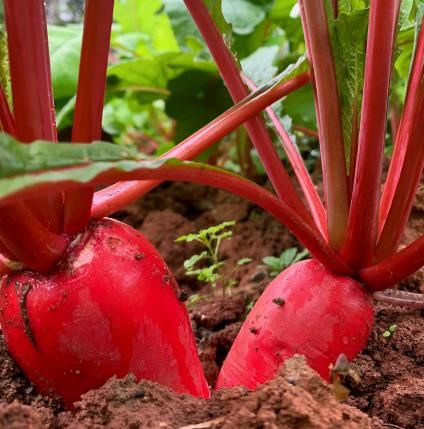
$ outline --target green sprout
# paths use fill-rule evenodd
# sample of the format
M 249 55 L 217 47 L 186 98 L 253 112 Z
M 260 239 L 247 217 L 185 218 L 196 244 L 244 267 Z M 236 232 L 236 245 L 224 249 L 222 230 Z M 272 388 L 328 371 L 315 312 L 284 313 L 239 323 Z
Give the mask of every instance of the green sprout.
M 201 243 L 204 249 L 200 253 L 192 255 L 190 258 L 184 261 L 184 266 L 186 275 L 191 276 L 195 276 L 199 281 L 210 284 L 215 289 L 219 283 L 221 285 L 223 294 L 225 296 L 227 288 L 235 286 L 238 282 L 231 277 L 236 267 L 248 264 L 252 261 L 250 258 L 241 258 L 228 275 L 224 275 L 222 270 L 226 263 L 221 257 L 220 252 L 220 246 L 223 240 L 230 239 L 232 236 L 231 228 L 235 225 L 236 221 L 227 221 L 217 225 L 178 237 L 175 242 L 191 242 L 195 241 Z
M 388 339 L 392 338 L 393 335 L 397 329 L 397 325 L 395 324 L 393 324 L 388 327 L 388 329 L 381 335 L 385 338 Z
M 263 266 L 268 270 L 270 277 L 276 277 L 280 273 L 286 268 L 291 265 L 306 258 L 310 253 L 306 250 L 300 251 L 296 247 L 292 247 L 285 250 L 278 256 L 265 256 L 262 260 L 265 265 Z

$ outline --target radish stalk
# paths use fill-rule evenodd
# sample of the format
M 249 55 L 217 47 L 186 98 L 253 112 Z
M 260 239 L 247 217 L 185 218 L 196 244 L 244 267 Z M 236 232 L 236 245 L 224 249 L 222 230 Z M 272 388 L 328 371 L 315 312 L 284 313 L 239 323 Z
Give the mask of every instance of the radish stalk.
M 315 188 L 311 178 L 297 147 L 295 145 L 290 138 L 287 132 L 275 113 L 272 107 L 267 107 L 266 111 L 270 118 L 280 139 L 283 147 L 304 194 L 315 223 L 324 237 L 327 237 L 326 224 L 326 213 L 320 198 Z M 255 85 L 246 75 L 242 77 L 251 90 L 255 91 L 257 89 Z
M 102 118 L 106 81 L 106 75 L 110 43 L 111 30 L 113 14 L 114 0 L 87 0 L 85 7 L 83 36 L 80 65 L 72 138 L 73 143 L 89 142 L 101 139 L 102 123 Z M 93 196 L 93 189 L 82 189 L 65 194 L 64 231 L 69 234 L 74 234 L 83 230 L 89 220 Z
M 319 114 L 318 128 L 322 159 L 324 190 L 326 202 L 329 240 L 334 249 L 339 249 L 345 236 L 348 213 L 348 195 L 346 170 L 340 109 L 335 69 L 328 31 L 326 14 L 324 2 L 312 0 L 303 0 L 299 3 L 302 10 L 303 26 L 307 29 L 308 39 L 308 54 L 312 63 L 316 92 L 317 110 Z
M 38 139 L 53 141 L 57 140 L 49 58 L 46 20 L 43 0 L 4 0 L 5 17 L 8 39 L 10 69 L 16 137 L 21 141 L 28 142 Z M 63 211 L 62 194 L 47 197 L 41 201 L 33 200 L 26 202 L 45 226 L 57 233 L 61 232 Z
M 221 75 L 234 102 L 236 103 L 247 97 L 249 93 L 242 80 L 239 69 L 232 54 L 212 19 L 207 8 L 204 3 L 204 0 L 184 0 L 184 1 L 207 45 L 217 65 Z M 262 120 L 258 117 L 249 120 L 246 124 L 246 129 L 274 187 L 278 196 L 290 205 L 305 221 L 309 221 L 310 216 L 295 190 L 288 174 L 280 160 L 267 130 Z
M 269 105 L 308 83 L 309 75 L 305 73 L 267 90 L 259 89 L 259 93 L 254 93 L 233 107 L 167 152 L 160 158 L 175 158 L 183 160 L 191 160 L 245 122 L 248 118 L 252 117 Z M 91 213 L 91 218 L 100 218 L 111 214 L 131 203 L 158 185 L 161 182 L 127 182 L 117 183 L 95 193 Z
M 342 252 L 349 264 L 358 269 L 371 263 L 377 237 L 377 228 L 378 208 L 381 180 L 382 161 L 385 139 L 387 108 L 387 99 L 389 92 L 392 63 L 393 47 L 400 2 L 399 0 L 371 0 L 365 69 L 364 88 L 364 94 L 362 106 L 358 144 L 358 150 L 351 205 L 349 213 L 348 232 Z M 363 218 L 365 214 L 370 221 L 364 222 Z
M 396 250 L 399 244 L 410 214 L 424 166 L 424 155 L 421 142 L 424 131 L 424 84 L 423 80 L 424 66 L 424 31 L 421 26 L 418 47 L 414 61 L 406 103 L 394 152 L 383 194 L 380 213 L 380 221 L 381 231 L 375 255 L 376 260 L 380 261 L 385 257 L 392 255 Z

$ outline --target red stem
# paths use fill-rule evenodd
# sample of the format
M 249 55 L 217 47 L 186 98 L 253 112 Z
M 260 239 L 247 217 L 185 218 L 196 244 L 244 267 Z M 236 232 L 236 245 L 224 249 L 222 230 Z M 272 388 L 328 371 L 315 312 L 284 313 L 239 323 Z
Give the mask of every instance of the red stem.
M 217 65 L 223 79 L 234 102 L 236 103 L 248 96 L 249 92 L 245 86 L 241 78 L 239 69 L 232 53 L 228 47 L 210 15 L 208 9 L 202 0 L 184 0 L 186 5 L 205 41 Z M 292 184 L 289 176 L 278 156 L 277 152 L 273 145 L 272 140 L 266 129 L 265 125 L 260 117 L 256 117 L 249 120 L 246 124 L 246 129 L 253 144 L 257 151 L 278 196 L 291 206 L 303 219 L 309 221 L 310 215 L 297 193 Z
M 326 222 L 326 212 L 319 196 L 315 188 L 311 178 L 298 149 L 293 142 L 279 119 L 272 108 L 273 107 L 267 107 L 266 111 L 272 121 L 284 149 L 286 153 L 290 163 L 302 189 L 311 212 L 315 223 L 324 237 L 327 237 Z M 257 89 L 254 83 L 247 76 L 243 76 L 243 78 L 251 90 L 255 91 Z
M 382 290 L 392 287 L 402 280 L 413 274 L 424 265 L 424 236 L 421 236 L 420 238 L 414 241 L 394 255 L 379 263 L 361 270 L 359 274 L 361 278 L 373 291 Z
M 101 139 L 102 123 L 102 116 L 106 83 L 106 78 L 114 4 L 114 0 L 87 0 L 85 7 L 83 36 L 78 84 L 72 136 L 72 143 L 86 143 Z M 89 221 L 94 189 L 85 188 L 66 193 L 65 195 L 64 233 L 75 234 L 83 230 Z
M 414 61 L 403 114 L 394 151 L 391 162 L 385 187 L 383 193 L 380 211 L 380 235 L 376 251 L 376 260 L 379 261 L 395 252 L 399 244 L 403 232 L 409 217 L 424 166 L 424 152 L 422 148 L 422 138 L 424 131 L 424 29 L 421 28 L 418 45 Z
M 16 137 L 21 141 L 28 142 L 38 139 L 53 141 L 57 140 L 51 84 L 50 66 L 44 5 L 43 0 L 4 0 L 5 18 L 6 23 L 14 113 Z M 46 196 L 41 200 L 30 200 L 26 202 L 43 224 L 55 232 L 60 232 L 62 225 L 62 195 Z
M 308 35 L 309 54 L 313 70 L 316 88 L 316 101 L 319 114 L 318 127 L 324 179 L 323 178 L 327 212 L 329 241 L 335 250 L 339 248 L 345 235 L 348 213 L 348 195 L 346 169 L 340 109 L 335 69 L 327 23 L 327 19 L 324 1 L 308 0 L 302 0 L 299 2 L 302 12 L 302 21 L 305 31 Z
M 387 110 L 387 102 L 390 86 L 390 78 L 392 66 L 392 55 L 400 0 L 371 0 L 364 82 L 364 94 L 361 113 L 357 160 L 351 206 L 349 214 L 348 232 L 342 253 L 346 261 L 355 268 L 360 268 L 370 264 L 376 243 L 377 233 L 378 208 L 381 180 L 382 160 L 385 141 Z
M 305 73 L 267 91 L 262 92 L 254 98 L 253 94 L 224 113 L 163 155 L 161 158 L 177 158 L 183 160 L 191 160 L 238 127 L 251 117 L 255 116 L 266 107 L 271 104 L 306 84 L 309 80 L 309 75 Z M 95 193 L 92 208 L 91 217 L 100 218 L 111 214 L 135 201 L 160 183 L 155 181 L 122 183 L 115 184 Z
M 11 135 L 15 136 L 16 132 L 15 123 L 11 113 L 7 98 L 2 87 L 0 85 L 0 121 L 3 131 Z
M 284 202 L 280 200 L 271 193 L 253 182 L 229 172 L 220 169 L 199 164 L 183 165 L 167 164 L 153 168 L 144 166 L 145 161 L 134 161 L 140 167 L 129 172 L 120 171 L 112 168 L 98 175 L 87 184 L 93 186 L 120 180 L 171 180 L 186 181 L 204 185 L 217 187 L 240 196 L 258 205 L 275 217 L 282 223 L 287 226 L 318 260 L 331 270 L 337 273 L 353 275 L 352 270 L 336 255 L 316 228 L 312 228 L 308 223 L 304 222 L 294 210 Z M 69 190 L 81 186 L 73 180 L 62 179 L 53 183 L 49 182 L 41 183 L 26 187 L 3 199 L 0 203 L 5 204 L 23 199 L 30 194 L 40 195 L 59 189 Z M 74 167 L 67 170 L 77 169 L 82 167 Z
M 5 206 L 1 208 L 0 227 L 0 233 L 1 239 L 17 260 L 23 263 L 25 267 L 33 270 L 42 271 L 50 269 L 59 259 L 69 243 L 66 237 L 58 235 L 45 228 L 33 213 L 22 203 L 17 203 L 12 206 Z

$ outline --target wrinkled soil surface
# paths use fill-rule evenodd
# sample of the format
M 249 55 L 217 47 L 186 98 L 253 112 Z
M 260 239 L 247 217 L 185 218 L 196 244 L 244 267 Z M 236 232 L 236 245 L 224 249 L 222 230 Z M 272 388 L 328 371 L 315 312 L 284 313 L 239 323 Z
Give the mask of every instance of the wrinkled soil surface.
M 303 429 L 354 428 L 387 428 L 424 429 L 424 312 L 403 309 L 376 303 L 376 323 L 367 348 L 352 362 L 352 369 L 359 378 L 351 377 L 343 382 L 350 392 L 344 403 L 337 400 L 331 387 L 327 385 L 299 358 L 291 359 L 276 378 L 254 393 L 238 388 L 214 393 L 211 399 L 207 401 L 173 393 L 161 386 L 145 381 L 138 383 L 130 376 L 123 380 L 112 379 L 101 388 L 87 393 L 77 405 L 74 413 L 64 411 L 56 401 L 40 396 L 14 364 L 0 341 L 0 428 L 144 428 L 185 429 L 299 428 Z M 220 367 L 248 311 L 270 280 L 267 270 L 262 265 L 262 258 L 269 255 L 279 255 L 284 249 L 300 245 L 288 231 L 259 209 L 224 192 L 186 184 L 172 184 L 151 193 L 138 203 L 119 213 L 117 217 L 139 229 L 159 250 L 174 273 L 181 287 L 190 295 L 196 294 L 201 299 L 189 306 L 200 357 L 209 383 L 214 384 Z M 183 262 L 200 249 L 194 244 L 174 243 L 176 237 L 229 220 L 236 220 L 232 239 L 222 242 L 221 253 L 226 261 L 226 269 L 238 283 L 224 300 L 221 290 L 213 290 L 184 275 Z M 424 232 L 424 188 L 416 201 L 405 241 L 410 241 Z M 420 272 L 400 285 L 400 289 L 424 293 L 424 273 Z M 237 261 L 245 256 L 253 259 L 249 265 L 237 266 Z M 396 325 L 396 331 L 388 338 L 382 335 L 392 325 Z

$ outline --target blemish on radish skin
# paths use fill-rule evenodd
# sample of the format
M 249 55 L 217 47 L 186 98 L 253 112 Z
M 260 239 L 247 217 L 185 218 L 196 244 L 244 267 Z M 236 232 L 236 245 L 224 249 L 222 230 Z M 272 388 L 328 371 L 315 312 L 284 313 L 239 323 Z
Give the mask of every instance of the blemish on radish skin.
M 251 327 L 250 330 L 251 333 L 255 335 L 257 335 L 259 333 L 259 329 L 255 327 Z
M 145 256 L 143 253 L 137 253 L 134 255 L 134 259 L 138 261 L 142 260 Z
M 120 239 L 115 237 L 111 237 L 113 236 L 109 237 L 108 237 L 106 241 L 107 246 L 109 247 L 112 252 L 116 251 L 116 250 L 121 244 L 122 243 Z
M 274 299 L 273 298 L 272 302 L 277 305 L 279 306 L 283 306 L 286 302 L 283 298 L 279 297 L 278 297 Z

